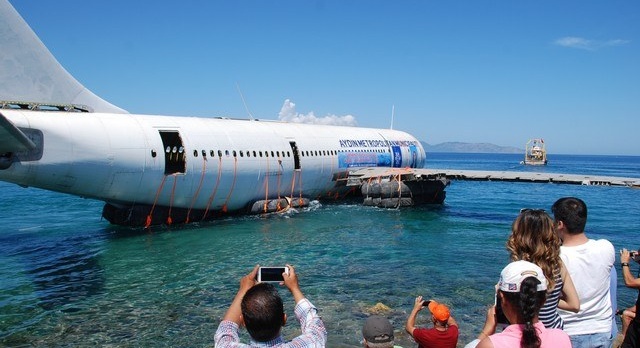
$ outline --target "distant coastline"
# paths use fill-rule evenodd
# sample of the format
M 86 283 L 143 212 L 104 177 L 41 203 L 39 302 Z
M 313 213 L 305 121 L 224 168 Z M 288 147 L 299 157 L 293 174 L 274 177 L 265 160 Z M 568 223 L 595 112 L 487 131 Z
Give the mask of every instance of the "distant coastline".
M 506 146 L 501 146 L 489 143 L 476 143 L 454 142 L 448 142 L 432 145 L 421 141 L 421 143 L 427 152 L 459 153 L 524 153 L 524 149 Z

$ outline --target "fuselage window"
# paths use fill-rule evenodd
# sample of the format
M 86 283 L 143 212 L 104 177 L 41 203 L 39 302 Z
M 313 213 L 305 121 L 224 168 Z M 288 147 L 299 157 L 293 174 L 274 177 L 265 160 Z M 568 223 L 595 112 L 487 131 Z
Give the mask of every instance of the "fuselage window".
M 262 157 L 263 157 L 263 155 L 262 151 L 259 151 L 259 156 Z
M 215 153 L 214 150 L 210 150 L 210 157 L 214 157 Z
M 279 159 L 280 155 L 280 152 L 278 151 L 276 151 L 276 155 Z
M 196 150 L 193 151 L 193 156 L 196 157 L 198 157 L 198 151 Z
M 229 150 L 225 150 L 225 155 L 228 157 L 230 154 Z
M 272 152 L 271 150 L 271 157 L 275 157 L 274 154 L 273 150 Z
M 222 151 L 220 150 L 218 150 L 218 155 L 221 159 L 222 155 Z
M 269 152 L 267 151 L 265 151 L 265 157 L 269 158 L 267 157 L 269 157 Z
M 257 157 L 256 152 L 254 149 L 253 153 L 253 157 Z
M 203 150 L 201 150 L 202 154 L 202 157 L 205 158 L 206 156 L 206 152 L 203 148 Z
M 233 157 L 237 157 L 237 153 L 236 150 L 232 150 L 234 151 L 231 153 L 233 153 Z
M 290 158 L 290 152 L 288 151 L 286 153 L 288 158 L 289 156 Z

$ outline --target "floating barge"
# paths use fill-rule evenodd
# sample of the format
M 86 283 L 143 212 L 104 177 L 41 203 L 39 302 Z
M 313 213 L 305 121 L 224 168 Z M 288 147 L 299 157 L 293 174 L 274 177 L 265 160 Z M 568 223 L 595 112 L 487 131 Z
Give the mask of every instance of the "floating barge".
M 620 186 L 640 189 L 640 178 L 556 173 L 543 173 L 512 171 L 489 171 L 445 169 L 391 168 L 365 168 L 363 169 L 350 171 L 347 178 L 341 179 L 346 181 L 346 186 L 359 186 L 364 199 L 363 204 L 371 206 L 388 207 L 412 206 L 427 203 L 443 203 L 446 195 L 445 188 L 449 185 L 451 180 L 520 182 L 605 186 Z

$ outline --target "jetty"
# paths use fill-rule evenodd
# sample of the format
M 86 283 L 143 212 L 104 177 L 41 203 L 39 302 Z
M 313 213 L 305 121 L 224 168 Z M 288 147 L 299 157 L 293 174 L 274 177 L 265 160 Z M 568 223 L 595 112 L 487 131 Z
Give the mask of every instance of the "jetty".
M 640 188 L 640 178 L 576 174 L 549 173 L 510 171 L 489 171 L 467 170 L 437 169 L 425 169 L 431 175 L 441 175 L 452 180 L 489 181 L 529 182 L 538 183 L 553 183 L 562 184 L 612 186 L 622 186 Z
M 446 179 L 451 180 L 486 181 L 525 182 L 534 183 L 548 183 L 582 185 L 613 186 L 622 186 L 636 188 L 640 188 L 640 178 L 609 176 L 574 174 L 550 173 L 514 171 L 494 171 L 472 170 L 442 169 L 416 168 L 365 168 L 363 169 L 351 171 L 348 177 L 348 186 L 355 185 L 361 185 L 364 181 L 369 181 L 376 178 L 380 180 L 398 178 L 403 181 L 428 180 Z

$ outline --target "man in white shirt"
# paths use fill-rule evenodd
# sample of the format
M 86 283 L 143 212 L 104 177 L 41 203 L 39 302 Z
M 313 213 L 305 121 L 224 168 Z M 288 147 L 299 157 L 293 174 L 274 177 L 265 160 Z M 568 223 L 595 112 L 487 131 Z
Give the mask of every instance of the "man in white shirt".
M 611 319 L 613 314 L 610 291 L 610 284 L 611 270 L 615 261 L 615 253 L 613 245 L 606 239 L 594 240 L 588 238 L 584 232 L 587 218 L 587 205 L 581 200 L 574 197 L 566 197 L 558 200 L 552 206 L 556 227 L 556 231 L 563 242 L 561 249 L 561 257 L 571 276 L 580 300 L 580 311 L 575 313 L 559 310 L 564 322 L 564 330 L 570 337 L 573 347 L 588 348 L 610 348 L 613 344 Z

